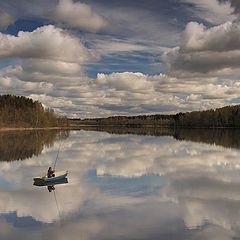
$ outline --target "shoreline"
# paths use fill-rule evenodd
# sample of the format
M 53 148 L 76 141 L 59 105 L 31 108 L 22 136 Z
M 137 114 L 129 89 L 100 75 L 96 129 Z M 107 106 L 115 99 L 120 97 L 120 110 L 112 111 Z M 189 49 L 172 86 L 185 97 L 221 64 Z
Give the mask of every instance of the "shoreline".
M 214 130 L 221 129 L 236 129 L 236 130 L 240 129 L 240 127 L 217 127 L 197 126 L 174 126 L 148 125 L 149 124 L 143 125 L 138 125 L 134 126 L 134 125 L 129 126 L 119 125 L 100 125 L 82 124 L 80 125 L 71 126 L 65 127 L 36 127 L 38 128 L 32 127 L 0 127 L 0 132 L 15 131 L 31 131 L 50 130 L 83 130 L 87 128 L 101 128 L 99 129 L 114 128 L 129 129 L 134 128 L 139 129 L 143 128 L 144 129 L 150 128 L 153 128 L 158 129 L 156 128 L 181 129 L 210 129 Z
M 4 128 L 0 128 L 0 132 L 7 131 L 26 131 L 41 130 L 59 130 L 64 128 L 60 127 L 50 127 L 42 128 L 26 127 L 2 127 Z

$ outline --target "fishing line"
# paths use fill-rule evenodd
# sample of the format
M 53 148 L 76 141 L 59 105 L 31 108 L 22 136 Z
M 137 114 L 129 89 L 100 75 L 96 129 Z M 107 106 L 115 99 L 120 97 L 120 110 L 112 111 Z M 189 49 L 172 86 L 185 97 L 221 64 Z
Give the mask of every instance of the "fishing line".
M 60 226 L 61 224 L 61 217 L 60 210 L 57 200 L 55 190 L 53 190 L 55 201 L 58 213 L 60 222 Z

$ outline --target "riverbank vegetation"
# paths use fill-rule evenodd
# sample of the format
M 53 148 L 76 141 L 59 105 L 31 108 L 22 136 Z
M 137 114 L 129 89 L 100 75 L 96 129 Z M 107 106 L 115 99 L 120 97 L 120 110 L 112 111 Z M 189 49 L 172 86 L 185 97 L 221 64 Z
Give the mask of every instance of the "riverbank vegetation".
M 67 119 L 58 117 L 53 110 L 48 108 L 44 108 L 42 104 L 38 101 L 33 101 L 32 99 L 21 96 L 5 95 L 0 95 L 0 128 L 21 128 L 19 127 L 26 128 L 31 127 L 38 128 L 51 127 L 55 127 L 62 126 L 67 124 Z
M 221 108 L 214 109 L 203 111 L 198 111 L 182 113 L 179 113 L 171 115 L 163 115 L 159 114 L 153 115 L 126 116 L 114 116 L 106 118 L 80 119 L 70 119 L 70 125 L 74 126 L 79 125 L 102 126 L 111 126 L 132 127 L 136 127 L 147 126 L 156 127 L 160 126 L 167 127 L 187 127 L 192 128 L 197 127 L 209 127 L 213 128 L 230 127 L 240 127 L 240 105 L 233 106 L 228 106 Z
M 220 128 L 240 128 L 240 105 L 230 106 L 202 111 L 197 111 L 167 115 L 160 114 L 150 115 L 126 116 L 113 116 L 105 118 L 73 119 L 69 119 L 65 117 L 60 117 L 56 115 L 53 109 L 46 108 L 38 101 L 33 101 L 32 99 L 21 96 L 3 95 L 0 98 L 0 128 L 38 128 L 61 127 L 78 127 L 83 125 L 88 126 L 97 126 L 102 127 L 107 126 L 130 127 L 180 127 L 197 128 L 201 127 Z

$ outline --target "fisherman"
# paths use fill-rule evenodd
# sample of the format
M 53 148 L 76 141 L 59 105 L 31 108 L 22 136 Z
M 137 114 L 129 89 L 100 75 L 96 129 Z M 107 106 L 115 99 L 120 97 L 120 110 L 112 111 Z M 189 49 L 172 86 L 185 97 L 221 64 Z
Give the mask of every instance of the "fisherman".
M 48 172 L 47 174 L 48 178 L 55 177 L 54 170 L 53 171 L 51 167 L 49 167 Z

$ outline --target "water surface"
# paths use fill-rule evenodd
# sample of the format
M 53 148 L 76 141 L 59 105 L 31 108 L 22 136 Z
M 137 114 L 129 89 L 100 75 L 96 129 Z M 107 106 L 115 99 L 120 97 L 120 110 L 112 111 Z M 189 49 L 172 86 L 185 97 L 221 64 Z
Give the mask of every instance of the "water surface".
M 203 130 L 199 131 L 195 130 L 170 133 L 165 130 L 161 133 L 155 134 L 147 132 L 143 133 L 129 130 L 127 135 L 119 130 L 113 134 L 102 131 L 40 132 L 9 132 L 0 134 L 0 239 L 125 239 L 238 239 L 240 228 L 240 153 L 237 141 L 240 135 L 238 131 L 230 130 L 215 131 Z M 69 169 L 68 184 L 55 185 L 55 191 L 49 192 L 46 186 L 42 187 L 33 186 L 33 177 L 43 174 L 56 158 L 60 146 L 59 158 L 57 162 L 57 169 Z

